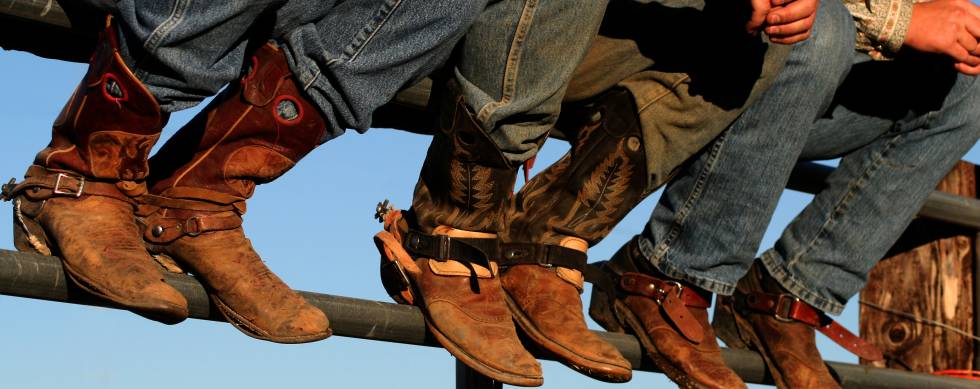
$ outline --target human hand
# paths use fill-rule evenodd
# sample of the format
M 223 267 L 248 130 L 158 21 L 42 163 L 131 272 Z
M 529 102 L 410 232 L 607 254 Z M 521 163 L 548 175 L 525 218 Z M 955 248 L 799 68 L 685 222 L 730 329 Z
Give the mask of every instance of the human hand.
M 771 42 L 781 44 L 793 44 L 804 40 L 810 37 L 818 6 L 820 0 L 771 0 L 771 8 L 765 19 L 766 24 L 765 31 Z
M 961 73 L 972 75 L 980 74 L 980 50 L 978 42 L 980 35 L 980 8 L 973 4 L 968 0 L 935 0 L 929 2 L 917 3 L 913 5 L 911 22 L 903 45 L 922 52 L 942 54 L 953 58 L 955 62 L 954 68 Z
M 747 32 L 753 35 L 757 35 L 763 28 L 765 26 L 766 18 L 770 11 L 771 7 L 770 0 L 749 0 L 752 10 L 750 19 L 746 24 L 746 28 Z

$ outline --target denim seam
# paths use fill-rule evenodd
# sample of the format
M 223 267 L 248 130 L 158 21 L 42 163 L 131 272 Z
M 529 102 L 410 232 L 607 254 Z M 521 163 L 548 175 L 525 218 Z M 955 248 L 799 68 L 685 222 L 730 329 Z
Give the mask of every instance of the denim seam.
M 371 19 L 371 23 L 358 35 L 348 48 L 343 51 L 348 58 L 347 61 L 351 62 L 355 61 L 369 43 L 373 41 L 373 38 L 377 35 L 378 31 L 384 27 L 390 19 L 392 15 L 402 4 L 402 0 L 389 0 L 381 7 L 376 15 Z M 366 33 L 366 37 L 360 38 Z
M 187 9 L 188 9 L 192 0 L 176 0 L 170 14 L 149 36 L 143 46 L 144 51 L 151 57 L 155 52 L 167 34 L 174 30 L 183 19 Z M 144 79 L 149 74 L 137 64 L 134 74 L 140 80 Z
M 826 313 L 838 315 L 843 311 L 844 306 L 838 303 L 824 297 L 809 288 L 795 276 L 783 260 L 779 258 L 779 254 L 773 250 L 769 250 L 762 254 L 760 259 L 768 272 L 778 283 L 793 295 L 799 298 L 805 302 Z
M 839 216 L 846 213 L 850 201 L 856 196 L 858 191 L 864 187 L 870 177 L 878 171 L 884 162 L 886 153 L 893 148 L 896 143 L 903 138 L 902 134 L 897 134 L 883 146 L 881 151 L 876 154 L 875 158 L 856 180 L 850 180 L 847 191 L 837 202 L 833 210 L 827 220 L 820 229 L 809 242 L 805 245 L 803 250 L 794 255 L 786 261 L 787 266 L 791 266 L 800 260 L 820 243 L 826 235 L 831 226 L 836 224 Z
M 659 244 L 654 252 L 654 260 L 662 261 L 670 246 L 680 233 L 686 221 L 686 218 L 702 195 L 704 188 L 713 171 L 727 137 L 728 131 L 722 133 L 717 141 L 713 144 L 708 158 L 704 166 L 700 171 L 692 191 L 685 202 L 676 215 L 669 231 L 663 241 Z
M 641 254 L 660 271 L 671 278 L 684 280 L 693 284 L 698 287 L 720 295 L 730 295 L 734 293 L 735 289 L 735 285 L 708 278 L 701 276 L 691 275 L 686 273 L 682 270 L 670 264 L 669 260 L 663 259 L 658 261 L 653 258 L 653 245 L 647 237 L 640 236 L 639 243 Z
M 484 123 L 488 122 L 491 115 L 501 107 L 511 103 L 516 89 L 516 84 L 521 63 L 521 56 L 524 50 L 524 43 L 536 12 L 538 0 L 527 0 L 525 4 L 517 25 L 514 37 L 508 54 L 507 61 L 502 82 L 502 92 L 500 101 L 488 103 L 480 109 L 477 115 L 477 120 Z

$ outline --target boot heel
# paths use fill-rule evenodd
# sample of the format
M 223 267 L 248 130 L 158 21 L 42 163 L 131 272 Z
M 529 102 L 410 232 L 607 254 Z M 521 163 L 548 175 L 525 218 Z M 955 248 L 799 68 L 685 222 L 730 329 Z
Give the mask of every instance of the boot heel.
M 13 200 L 13 236 L 14 244 L 16 249 L 22 252 L 39 254 L 48 256 L 52 255 L 51 247 L 43 229 L 36 221 L 23 213 L 21 209 L 22 199 L 18 198 Z
M 727 298 L 723 298 L 719 296 L 714 312 L 712 326 L 718 338 L 725 342 L 728 347 L 734 349 L 750 349 L 749 345 L 742 339 L 732 306 Z
M 604 291 L 595 286 L 593 286 L 590 298 L 589 311 L 589 316 L 601 326 L 609 332 L 624 333 L 625 329 L 622 325 L 620 319 L 613 309 L 611 303 L 613 296 L 610 296 L 609 292 Z

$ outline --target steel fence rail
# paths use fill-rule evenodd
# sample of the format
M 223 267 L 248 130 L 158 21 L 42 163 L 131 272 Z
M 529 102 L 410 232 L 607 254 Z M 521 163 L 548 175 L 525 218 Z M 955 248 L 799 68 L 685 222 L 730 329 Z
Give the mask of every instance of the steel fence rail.
M 415 307 L 360 299 L 307 292 L 299 292 L 310 302 L 328 314 L 335 335 L 363 339 L 423 346 L 439 346 L 426 330 L 421 312 Z M 59 258 L 0 249 L 0 294 L 52 301 L 114 308 L 112 305 L 87 294 L 67 280 Z M 976 388 L 976 384 L 968 380 L 834 362 L 827 363 L 845 388 L 886 389 Z M 210 303 L 204 287 L 190 275 L 168 274 L 167 281 L 185 295 L 189 303 L 191 318 L 218 321 L 224 320 Z M 772 385 L 772 381 L 765 369 L 761 357 L 751 351 L 724 349 L 724 356 L 727 363 L 747 382 Z M 644 358 L 638 341 L 631 335 L 603 332 L 597 332 L 600 336 L 618 348 L 637 370 L 654 372 L 658 371 L 648 359 Z

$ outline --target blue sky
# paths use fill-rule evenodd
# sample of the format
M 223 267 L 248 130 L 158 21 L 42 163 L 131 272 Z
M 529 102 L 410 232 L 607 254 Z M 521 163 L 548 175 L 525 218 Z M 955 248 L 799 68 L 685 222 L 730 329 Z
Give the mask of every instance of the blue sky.
M 306 345 L 281 345 L 250 339 L 227 324 L 190 320 L 175 326 L 165 326 L 122 311 L 0 296 L 0 377 L 8 388 L 175 388 L 222 387 L 253 388 L 286 387 L 452 387 L 455 367 L 449 354 L 442 349 L 407 346 L 336 337 Z M 388 301 L 377 275 L 378 255 L 370 239 L 380 226 L 372 217 L 376 202 L 389 197 L 396 206 L 408 206 L 429 138 L 380 128 L 361 136 L 353 132 L 320 147 L 280 180 L 258 188 L 245 219 L 245 229 L 269 266 L 295 289 Z M 50 125 L 84 72 L 84 65 L 41 59 L 25 53 L 0 51 L 0 135 L 0 178 L 21 177 L 35 155 L 50 140 Z M 605 241 L 589 252 L 593 260 L 604 259 L 643 227 L 659 192 L 633 211 Z M 618 387 L 581 376 L 557 363 L 543 362 L 546 388 L 593 388 Z M 786 191 L 761 247 L 770 246 L 782 229 L 811 196 Z M 638 372 L 628 387 L 674 387 L 662 375 Z M 539 170 L 559 157 L 568 147 L 558 140 L 546 144 L 537 164 Z M 818 341 L 826 359 L 856 363 L 856 358 L 822 338 Z M 194 109 L 173 115 L 163 140 L 198 111 Z M 857 301 L 852 301 L 840 321 L 857 331 Z M 0 248 L 12 249 L 11 224 L 0 221 Z M 980 161 L 980 152 L 975 147 L 965 159 Z M 10 215 L 9 203 L 0 204 L 0 215 Z

